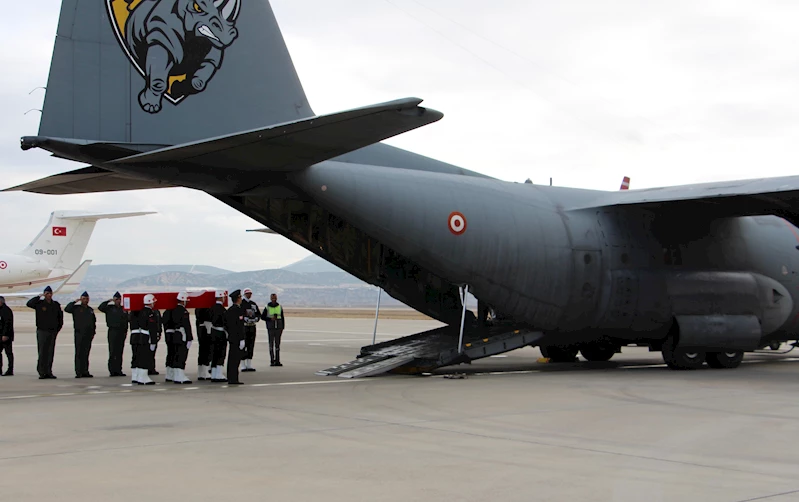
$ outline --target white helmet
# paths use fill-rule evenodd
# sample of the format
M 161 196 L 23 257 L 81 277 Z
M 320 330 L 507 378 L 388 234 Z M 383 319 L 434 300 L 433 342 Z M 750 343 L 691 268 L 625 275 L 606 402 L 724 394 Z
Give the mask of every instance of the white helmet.
M 216 290 L 215 294 L 215 298 L 224 298 L 225 294 L 224 291 L 220 290 Z
M 152 294 L 148 294 L 144 296 L 144 300 L 143 301 L 145 305 L 151 305 L 155 303 L 155 296 Z
M 185 292 L 179 292 L 177 296 L 177 301 L 184 302 L 186 302 L 188 299 L 188 294 Z

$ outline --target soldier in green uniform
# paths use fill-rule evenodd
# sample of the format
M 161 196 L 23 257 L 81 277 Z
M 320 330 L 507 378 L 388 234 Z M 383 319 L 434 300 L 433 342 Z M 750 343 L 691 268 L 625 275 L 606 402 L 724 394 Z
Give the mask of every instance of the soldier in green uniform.
M 91 344 L 96 333 L 96 317 L 94 311 L 89 305 L 89 297 L 88 293 L 84 291 L 79 300 L 70 302 L 65 307 L 64 312 L 71 314 L 73 317 L 74 335 L 75 355 L 75 368 L 76 378 L 94 378 L 89 372 L 89 357 L 91 348 Z
M 129 317 L 121 305 L 121 295 L 117 291 L 113 296 L 113 300 L 108 300 L 100 304 L 98 309 L 105 314 L 108 331 L 108 346 L 109 350 L 108 369 L 111 377 L 123 377 L 127 375 L 123 373 L 123 359 L 124 347 L 127 336 Z
M 55 379 L 52 370 L 56 340 L 58 334 L 63 326 L 63 312 L 58 302 L 52 299 L 52 287 L 47 286 L 42 295 L 30 299 L 26 305 L 36 312 L 36 329 L 38 352 L 38 358 L 37 371 L 40 379 Z

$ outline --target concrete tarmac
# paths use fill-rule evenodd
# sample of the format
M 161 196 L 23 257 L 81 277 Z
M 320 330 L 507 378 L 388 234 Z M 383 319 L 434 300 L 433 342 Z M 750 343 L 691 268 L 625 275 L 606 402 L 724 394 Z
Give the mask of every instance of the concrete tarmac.
M 609 363 L 539 364 L 539 352 L 531 347 L 423 377 L 386 376 L 354 381 L 313 375 L 317 370 L 353 359 L 361 346 L 371 342 L 372 320 L 294 318 L 283 336 L 283 368 L 269 368 L 265 330 L 260 325 L 253 373 L 243 373 L 238 387 L 196 381 L 191 385 L 163 384 L 165 348 L 159 345 L 157 386 L 131 386 L 128 378 L 108 378 L 104 328 L 95 339 L 91 356 L 92 379 L 74 379 L 71 319 L 60 335 L 56 351 L 55 380 L 37 380 L 32 314 L 17 312 L 16 375 L 0 379 L 0 500 L 126 501 L 329 500 L 594 501 L 799 501 L 799 405 L 795 396 L 799 357 L 748 355 L 740 369 L 676 372 L 666 369 L 659 354 L 627 347 Z M 388 339 L 438 326 L 430 321 L 381 320 L 378 339 Z M 196 378 L 196 343 L 191 349 L 187 374 Z

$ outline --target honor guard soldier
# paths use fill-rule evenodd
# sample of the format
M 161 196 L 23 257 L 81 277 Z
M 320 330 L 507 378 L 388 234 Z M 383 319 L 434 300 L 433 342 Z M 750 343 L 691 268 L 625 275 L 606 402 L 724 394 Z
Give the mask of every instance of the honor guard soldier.
M 165 382 L 172 382 L 173 378 L 175 363 L 176 347 L 174 338 L 175 328 L 175 321 L 173 318 L 174 309 L 164 310 L 162 318 L 164 333 L 164 337 L 167 349 L 166 362 L 165 360 L 166 371 Z
M 94 311 L 89 305 L 89 297 L 88 293 L 84 291 L 78 300 L 70 302 L 66 305 L 64 311 L 72 315 L 73 319 L 74 333 L 75 359 L 75 378 L 94 378 L 89 372 L 89 359 L 92 341 L 96 333 L 96 317 Z
M 250 372 L 257 371 L 252 367 L 252 362 L 256 337 L 257 324 L 261 317 L 261 313 L 256 303 L 251 300 L 252 291 L 249 287 L 243 290 L 244 299 L 242 299 L 241 306 L 244 311 L 244 320 L 245 348 L 242 354 L 242 358 L 240 370 L 244 372 Z
M 126 341 L 129 319 L 128 315 L 121 305 L 121 296 L 119 292 L 116 292 L 111 300 L 107 300 L 98 306 L 98 310 L 105 314 L 106 322 L 108 329 L 108 347 L 109 351 L 108 366 L 109 373 L 111 377 L 123 377 L 127 376 L 123 372 L 123 360 L 124 346 Z
M 193 340 L 193 336 L 189 312 L 185 307 L 189 295 L 184 292 L 180 292 L 177 297 L 178 305 L 171 312 L 171 321 L 174 328 L 174 332 L 172 338 L 174 346 L 173 350 L 172 369 L 173 367 L 172 379 L 175 384 L 192 384 L 185 374 L 185 368 L 189 350 Z
M 210 369 L 212 361 L 211 354 L 212 343 L 211 338 L 212 323 L 211 322 L 211 309 L 207 308 L 196 308 L 195 313 L 196 324 L 198 335 L 198 380 L 202 381 L 211 379 Z
M 268 334 L 270 355 L 271 361 L 271 366 L 282 366 L 280 359 L 280 347 L 283 329 L 284 329 L 284 313 L 282 307 L 277 301 L 277 295 L 273 293 L 270 297 L 271 303 L 267 304 L 265 321 L 267 326 Z
M 133 354 L 132 363 L 132 383 L 142 385 L 152 385 L 156 384 L 148 376 L 149 370 L 152 366 L 153 355 L 161 328 L 161 320 L 157 310 L 154 310 L 155 298 L 151 293 L 144 296 L 144 307 L 141 311 L 131 313 L 130 318 L 131 335 L 130 340 Z
M 63 312 L 59 303 L 52 299 L 52 287 L 47 286 L 42 295 L 29 300 L 26 305 L 36 312 L 36 329 L 38 353 L 38 360 L 37 369 L 40 379 L 55 379 L 52 368 L 57 335 L 63 327 Z
M 239 381 L 239 366 L 245 347 L 245 312 L 241 306 L 243 299 L 239 290 L 236 290 L 229 295 L 233 303 L 226 312 L 225 317 L 225 321 L 229 343 L 229 349 L 227 371 L 228 385 L 238 385 L 243 383 Z
M 3 376 L 13 376 L 14 372 L 14 358 L 12 345 L 14 338 L 14 319 L 12 310 L 6 305 L 4 297 L 0 296 L 0 373 Z M 4 374 L 2 371 L 2 355 L 4 351 L 8 361 L 8 369 Z
M 224 293 L 221 291 L 216 291 L 216 303 L 211 309 L 211 318 L 212 328 L 211 332 L 212 348 L 212 361 L 211 382 L 225 382 L 226 380 L 223 370 L 223 366 L 225 362 L 227 338 L 225 330 L 225 316 L 226 310 L 223 305 Z

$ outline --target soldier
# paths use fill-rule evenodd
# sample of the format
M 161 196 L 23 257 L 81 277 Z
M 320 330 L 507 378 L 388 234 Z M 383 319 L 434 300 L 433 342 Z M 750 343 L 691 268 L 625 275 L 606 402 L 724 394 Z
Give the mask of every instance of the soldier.
M 119 292 L 116 292 L 111 300 L 107 300 L 99 305 L 98 309 L 105 314 L 106 322 L 108 329 L 108 347 L 109 351 L 108 368 L 111 377 L 124 377 L 127 375 L 123 373 L 123 358 L 124 346 L 127 336 L 129 317 L 121 305 L 121 296 Z
M 198 335 L 198 380 L 202 381 L 211 379 L 210 369 L 212 360 L 211 351 L 212 346 L 211 337 L 212 324 L 211 321 L 211 309 L 205 308 L 196 308 L 195 313 L 196 324 Z
M 225 330 L 225 314 L 226 310 L 223 306 L 224 293 L 221 291 L 216 291 L 216 302 L 211 311 L 211 316 L 212 328 L 211 333 L 212 347 L 212 361 L 211 382 L 225 382 L 226 380 L 223 370 L 223 366 L 225 362 L 227 336 Z
M 173 373 L 172 379 L 175 384 L 192 384 L 185 374 L 185 368 L 189 350 L 193 340 L 189 311 L 184 307 L 189 295 L 184 292 L 180 292 L 177 297 L 178 304 L 176 308 L 171 311 L 171 321 L 175 330 L 172 338 L 174 346 L 172 363 Z
M 150 366 L 148 368 L 148 375 L 161 375 L 156 369 L 156 357 L 157 347 L 162 338 L 162 333 L 163 323 L 160 311 L 153 307 L 152 309 L 154 313 L 157 318 L 158 326 L 158 330 L 156 340 L 150 354 L 151 358 Z M 153 295 L 153 306 L 155 303 L 155 298 Z
M 139 312 L 131 313 L 130 318 L 131 335 L 130 340 L 133 354 L 132 361 L 132 383 L 142 385 L 153 385 L 156 383 L 150 379 L 148 375 L 152 362 L 156 344 L 161 331 L 161 320 L 157 310 L 154 310 L 155 298 L 151 293 L 144 296 L 145 307 Z
M 282 366 L 280 359 L 280 347 L 282 334 L 284 327 L 284 313 L 282 307 L 277 301 L 277 295 L 273 293 L 270 297 L 271 302 L 267 305 L 265 321 L 267 326 L 271 362 L 271 366 Z
M 256 371 L 252 366 L 252 362 L 256 337 L 257 323 L 260 320 L 261 314 L 257 304 L 251 300 L 252 291 L 249 287 L 243 290 L 244 298 L 241 303 L 241 306 L 244 311 L 244 319 L 245 349 L 242 355 L 240 370 L 244 372 L 252 372 Z
M 229 385 L 238 385 L 243 383 L 239 381 L 239 366 L 245 347 L 245 313 L 241 306 L 243 300 L 240 291 L 236 290 L 229 295 L 233 303 L 227 311 L 225 315 L 225 322 L 230 346 L 228 356 L 227 377 Z
M 169 309 L 164 312 L 162 319 L 164 331 L 164 336 L 167 350 L 166 361 L 165 360 L 166 371 L 165 382 L 172 382 L 173 380 L 174 369 L 176 348 L 174 339 L 175 327 L 175 321 L 173 318 L 174 309 Z
M 63 312 L 58 302 L 52 299 L 52 288 L 48 285 L 41 296 L 32 298 L 25 304 L 36 312 L 36 327 L 38 354 L 37 371 L 40 379 L 55 379 L 52 370 L 56 340 L 58 334 L 63 326 Z
M 12 310 L 6 305 L 4 297 L 0 296 L 0 373 L 3 376 L 13 376 L 14 372 L 14 358 L 12 345 L 14 338 L 14 320 Z M 8 360 L 8 368 L 6 372 L 2 374 L 2 354 L 4 351 Z
M 75 378 L 94 378 L 89 372 L 89 357 L 91 348 L 91 344 L 96 333 L 96 317 L 94 311 L 89 305 L 89 297 L 88 293 L 84 291 L 78 300 L 69 302 L 63 310 L 67 313 L 72 314 L 74 330 L 75 360 L 74 364 L 75 368 Z M 76 305 L 79 301 L 80 305 Z

